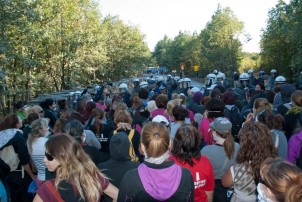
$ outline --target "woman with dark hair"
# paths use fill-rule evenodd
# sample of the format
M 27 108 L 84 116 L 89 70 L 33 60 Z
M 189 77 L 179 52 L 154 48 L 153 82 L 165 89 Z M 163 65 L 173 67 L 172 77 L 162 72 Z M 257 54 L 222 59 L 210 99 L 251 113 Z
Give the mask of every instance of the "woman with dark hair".
M 88 101 L 85 107 L 83 117 L 85 122 L 88 120 L 92 113 L 92 111 L 95 107 L 96 109 L 96 103 L 92 101 Z
M 265 159 L 269 157 L 273 157 L 273 158 L 277 156 L 277 152 L 274 146 L 271 133 L 267 126 L 263 124 L 258 122 L 252 123 L 246 123 L 240 131 L 239 133 L 240 143 L 240 148 L 237 155 L 237 164 L 231 167 L 225 174 L 222 179 L 222 185 L 226 187 L 230 187 L 234 186 L 234 193 L 232 196 L 232 201 L 256 201 L 256 185 L 260 177 L 260 168 L 261 164 Z
M 215 179 L 215 187 L 214 192 L 213 201 L 226 202 L 227 200 L 227 189 L 223 187 L 221 183 L 221 179 L 227 170 L 232 166 L 236 164 L 236 159 L 239 148 L 239 144 L 234 142 L 233 137 L 231 133 L 232 124 L 227 118 L 221 117 L 217 117 L 210 125 L 210 126 L 215 144 L 206 146 L 201 150 L 201 154 L 206 156 L 210 161 L 213 167 Z
M 157 108 L 158 109 L 155 109 L 151 112 L 150 117 L 151 119 L 156 116 L 158 115 L 162 115 L 166 117 L 167 119 L 169 118 L 166 114 L 165 112 L 167 107 L 168 100 L 168 96 L 163 94 L 161 94 L 157 96 L 155 100 Z
M 174 120 L 174 122 L 171 122 L 170 125 L 171 130 L 170 131 L 170 136 L 173 140 L 177 131 L 181 126 L 181 125 L 185 123 L 185 120 L 189 113 L 187 109 L 186 110 L 183 106 L 177 105 L 173 108 L 172 112 Z
M 146 202 L 157 201 L 194 201 L 194 184 L 190 171 L 175 164 L 173 160 L 170 159 L 170 154 L 169 150 L 171 146 L 169 131 L 164 124 L 156 122 L 148 122 L 143 128 L 141 138 L 141 149 L 145 156 L 145 159 L 143 163 L 139 165 L 138 169 L 134 169 L 127 172 L 124 176 L 120 184 L 119 190 L 118 201 L 142 201 Z
M 177 130 L 176 135 L 173 142 L 173 146 L 171 152 L 176 163 L 182 167 L 186 168 L 190 170 L 194 180 L 195 187 L 194 200 L 195 202 L 204 201 L 212 201 L 213 197 L 214 183 L 214 175 L 212 166 L 209 160 L 204 156 L 200 154 L 200 148 L 201 142 L 200 135 L 197 129 L 193 126 L 188 124 L 184 124 Z
M 214 121 L 216 117 L 223 117 L 224 115 L 224 108 L 225 106 L 222 100 L 220 99 L 214 98 L 212 98 L 207 102 L 206 107 L 206 111 L 204 115 L 204 117 L 200 125 L 199 129 L 198 129 L 204 142 L 208 145 L 214 144 L 211 131 L 209 131 L 210 125 L 210 123 Z
M 86 127 L 90 130 L 96 135 L 99 141 L 100 143 L 101 141 L 101 148 L 100 150 L 102 154 L 102 162 L 107 161 L 110 157 L 109 145 L 112 135 L 114 128 L 111 124 L 107 123 L 104 123 L 105 114 L 104 110 L 103 110 L 99 108 L 95 108 L 92 112 L 92 119 L 88 126 Z
M 54 127 L 55 123 L 58 118 L 58 117 L 55 111 L 54 110 L 54 109 L 56 105 L 53 99 L 47 98 L 49 99 L 47 99 L 42 103 L 41 104 L 41 105 L 44 110 L 44 117 L 49 119 L 50 120 L 49 123 L 49 127 L 52 129 Z
M 274 142 L 275 147 L 278 151 L 278 156 L 283 158 L 286 159 L 287 155 L 288 146 L 287 141 L 287 139 L 285 135 L 282 131 L 282 124 L 284 120 L 283 116 L 279 114 L 275 114 L 269 110 L 264 110 L 258 114 L 257 119 L 260 122 L 268 126 L 272 134 L 273 144 Z
M 94 202 L 101 201 L 101 196 L 103 192 L 115 200 L 116 202 L 118 191 L 116 187 L 109 183 L 108 179 L 106 179 L 83 150 L 79 142 L 67 135 L 57 135 L 46 142 L 46 149 L 44 161 L 48 170 L 56 173 L 56 178 L 45 182 L 38 191 L 33 201 L 35 202 L 62 201 L 81 201 Z

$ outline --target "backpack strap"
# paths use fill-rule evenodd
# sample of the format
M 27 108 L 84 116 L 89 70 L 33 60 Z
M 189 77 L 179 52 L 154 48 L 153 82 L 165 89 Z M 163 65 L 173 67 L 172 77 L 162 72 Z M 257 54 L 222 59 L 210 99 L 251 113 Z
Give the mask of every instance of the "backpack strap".
M 138 159 L 135 153 L 134 148 L 132 142 L 132 141 L 135 131 L 133 128 L 131 131 L 130 129 L 130 132 L 128 136 L 129 141 L 130 145 L 129 150 L 129 154 L 132 161 L 138 161 Z
M 58 191 L 53 185 L 50 181 L 46 181 L 45 184 L 48 189 L 52 194 L 58 202 L 64 202 L 60 195 Z

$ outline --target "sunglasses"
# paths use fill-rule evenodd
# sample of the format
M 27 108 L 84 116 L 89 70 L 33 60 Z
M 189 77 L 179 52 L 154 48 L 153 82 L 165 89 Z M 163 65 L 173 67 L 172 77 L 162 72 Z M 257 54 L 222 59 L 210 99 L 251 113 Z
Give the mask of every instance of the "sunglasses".
M 45 157 L 46 157 L 48 161 L 53 161 L 54 159 L 54 157 L 50 154 L 46 152 L 45 153 Z

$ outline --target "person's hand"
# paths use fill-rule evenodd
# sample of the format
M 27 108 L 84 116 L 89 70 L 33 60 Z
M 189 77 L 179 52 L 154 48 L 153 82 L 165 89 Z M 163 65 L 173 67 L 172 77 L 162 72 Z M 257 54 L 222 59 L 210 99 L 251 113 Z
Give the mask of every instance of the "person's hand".
M 254 115 L 253 113 L 249 113 L 246 118 L 246 119 L 245 123 L 249 123 L 252 119 Z

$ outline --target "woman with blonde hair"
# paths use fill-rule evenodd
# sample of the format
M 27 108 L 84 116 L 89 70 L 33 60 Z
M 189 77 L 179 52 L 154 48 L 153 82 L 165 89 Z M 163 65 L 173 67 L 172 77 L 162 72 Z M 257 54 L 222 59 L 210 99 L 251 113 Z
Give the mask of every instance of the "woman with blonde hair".
M 34 164 L 36 166 L 38 173 L 36 183 L 37 181 L 37 186 L 40 187 L 43 183 L 45 180 L 45 165 L 43 162 L 43 160 L 45 156 L 45 144 L 49 138 L 45 137 L 48 133 L 49 128 L 48 127 L 48 120 L 45 118 L 40 118 L 32 122 L 32 130 L 28 137 L 28 149 Z
M 143 127 L 141 138 L 141 148 L 145 156 L 145 159 L 143 163 L 139 165 L 138 169 L 131 170 L 126 173 L 121 182 L 119 189 L 118 201 L 142 201 L 146 202 L 151 201 L 194 201 L 194 186 L 192 176 L 189 170 L 180 167 L 171 159 L 169 150 L 171 146 L 171 142 L 169 134 L 169 131 L 166 126 L 161 123 L 155 122 L 150 122 Z
M 215 144 L 206 146 L 201 150 L 201 154 L 206 156 L 210 161 L 213 167 L 215 179 L 215 187 L 214 192 L 213 201 L 218 201 L 222 202 L 227 201 L 227 189 L 222 186 L 221 180 L 226 171 L 232 166 L 236 164 L 236 159 L 239 148 L 240 147 L 238 143 L 235 143 L 232 134 L 231 135 L 232 124 L 227 118 L 223 117 L 217 117 L 210 125 L 210 130 L 212 130 L 212 134 Z
M 268 158 L 262 164 L 260 168 L 260 179 L 257 188 L 259 201 L 272 201 L 285 202 L 285 195 L 288 190 L 289 184 L 296 179 L 301 171 L 298 167 L 292 164 L 287 161 L 282 159 L 278 159 Z
M 259 113 L 260 113 L 266 110 L 270 111 L 272 110 L 269 102 L 266 98 L 259 98 L 255 99 L 253 106 L 253 113 L 249 113 L 247 116 L 245 123 L 247 123 L 251 121 L 253 122 L 254 121 L 258 121 L 257 117 Z
M 39 188 L 33 202 L 50 201 L 83 201 L 92 202 L 101 201 L 101 197 L 102 193 L 105 193 L 115 201 L 117 197 L 118 191 L 116 187 L 109 183 L 108 179 L 106 179 L 83 150 L 81 145 L 73 137 L 66 135 L 58 135 L 47 141 L 45 146 L 46 148 L 44 161 L 48 170 L 52 172 L 56 171 L 56 178 L 48 181 L 47 181 Z

